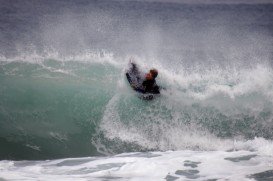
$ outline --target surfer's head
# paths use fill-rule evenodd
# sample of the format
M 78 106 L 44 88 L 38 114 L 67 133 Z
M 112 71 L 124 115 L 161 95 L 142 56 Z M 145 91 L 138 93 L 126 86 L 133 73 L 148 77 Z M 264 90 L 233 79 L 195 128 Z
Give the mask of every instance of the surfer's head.
M 155 69 L 151 69 L 146 75 L 146 79 L 148 80 L 152 80 L 156 78 L 158 74 L 158 71 Z
M 157 77 L 158 73 L 159 72 L 155 69 L 151 69 L 150 72 L 150 73 L 154 79 Z

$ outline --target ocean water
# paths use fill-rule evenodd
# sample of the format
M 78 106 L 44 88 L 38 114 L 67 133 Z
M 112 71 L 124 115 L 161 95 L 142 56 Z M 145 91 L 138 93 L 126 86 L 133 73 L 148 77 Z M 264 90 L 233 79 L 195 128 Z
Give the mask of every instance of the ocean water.
M 85 0 L 74 1 L 70 0 L 28 0 L 22 1 L 16 0 L 4 1 L 0 2 L 0 170 L 0 180 L 178 180 L 256 180 L 260 181 L 273 180 L 273 22 L 273 3 L 264 4 L 204 3 L 172 3 L 168 2 Z M 158 84 L 165 88 L 160 95 L 149 101 L 141 99 L 130 87 L 124 75 L 130 59 L 134 60 L 144 72 L 153 67 L 159 70 Z

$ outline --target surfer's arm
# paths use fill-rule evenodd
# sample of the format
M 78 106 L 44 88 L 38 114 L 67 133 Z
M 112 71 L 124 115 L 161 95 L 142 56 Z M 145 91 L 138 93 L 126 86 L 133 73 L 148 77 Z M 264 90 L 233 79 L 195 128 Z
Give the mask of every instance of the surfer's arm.
M 139 74 L 139 71 L 137 65 L 135 63 L 131 62 L 132 70 L 132 72 L 136 73 L 134 74 Z
M 145 79 L 142 83 L 141 87 L 142 87 L 144 93 L 147 92 L 148 81 L 146 80 Z

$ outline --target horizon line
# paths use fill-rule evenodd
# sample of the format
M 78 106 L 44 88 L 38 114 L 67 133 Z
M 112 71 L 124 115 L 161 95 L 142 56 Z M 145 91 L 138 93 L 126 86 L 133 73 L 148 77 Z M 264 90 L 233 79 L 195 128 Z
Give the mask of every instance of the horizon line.
M 116 1 L 131 1 L 148 2 L 153 2 L 170 3 L 176 3 L 193 4 L 273 4 L 273 0 L 113 0 Z

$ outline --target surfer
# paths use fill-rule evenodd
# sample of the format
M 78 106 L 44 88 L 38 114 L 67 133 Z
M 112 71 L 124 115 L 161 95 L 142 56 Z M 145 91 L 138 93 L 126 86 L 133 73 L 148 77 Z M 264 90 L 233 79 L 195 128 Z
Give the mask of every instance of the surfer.
M 159 87 L 156 83 L 156 80 L 155 80 L 158 75 L 158 71 L 155 69 L 151 69 L 145 76 L 145 78 L 142 84 L 145 94 L 146 92 L 151 93 L 157 94 L 161 93 L 159 91 Z
M 127 78 L 133 89 L 139 92 L 143 93 L 147 93 L 158 94 L 160 93 L 159 88 L 160 87 L 156 84 L 156 80 L 155 80 L 158 75 L 158 71 L 156 69 L 152 69 L 147 73 L 146 73 L 144 77 L 141 78 L 140 73 L 136 64 L 131 61 L 130 63 L 131 65 L 130 73 L 126 73 Z M 132 80 L 133 76 L 135 79 L 135 81 Z

